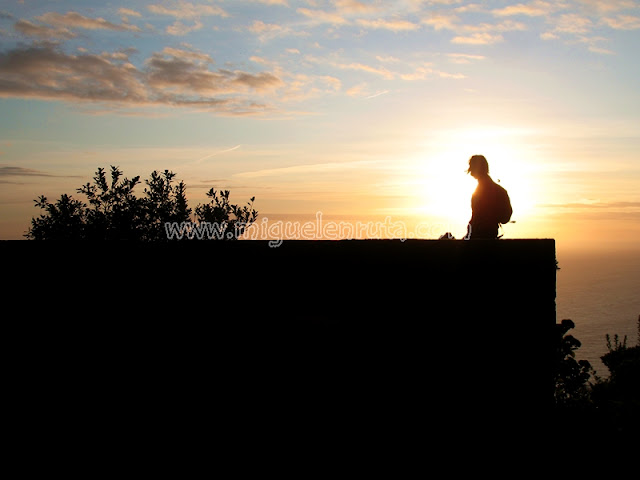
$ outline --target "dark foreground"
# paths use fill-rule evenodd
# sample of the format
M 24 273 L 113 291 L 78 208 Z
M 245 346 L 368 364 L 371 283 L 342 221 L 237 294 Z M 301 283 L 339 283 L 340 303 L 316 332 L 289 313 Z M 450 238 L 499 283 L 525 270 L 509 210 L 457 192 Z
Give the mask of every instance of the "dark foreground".
M 532 417 L 514 425 L 512 415 L 546 408 L 548 404 L 548 332 L 555 320 L 555 244 L 553 240 L 503 240 L 490 242 L 365 240 L 361 241 L 286 241 L 277 249 L 261 241 L 175 243 L 165 244 L 0 242 L 9 286 L 7 301 L 18 310 L 11 317 L 14 366 L 26 366 L 37 385 L 63 395 L 66 389 L 82 385 L 88 397 L 115 398 L 125 388 L 132 403 L 150 395 L 187 396 L 197 403 L 204 397 L 255 420 L 296 412 L 314 423 L 345 416 L 356 422 L 415 422 L 440 416 L 450 422 L 448 432 L 494 429 L 526 431 L 536 427 Z

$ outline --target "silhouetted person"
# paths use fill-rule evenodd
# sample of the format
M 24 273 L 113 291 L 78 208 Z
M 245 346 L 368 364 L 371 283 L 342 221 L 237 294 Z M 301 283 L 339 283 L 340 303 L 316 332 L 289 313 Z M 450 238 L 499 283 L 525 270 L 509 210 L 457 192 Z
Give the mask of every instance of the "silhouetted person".
M 472 216 L 468 226 L 467 239 L 498 239 L 499 224 L 508 223 L 511 217 L 512 209 L 507 191 L 502 187 L 493 181 L 489 175 L 489 167 L 486 158 L 481 155 L 475 155 L 470 158 L 468 173 L 478 181 L 478 185 L 471 198 Z

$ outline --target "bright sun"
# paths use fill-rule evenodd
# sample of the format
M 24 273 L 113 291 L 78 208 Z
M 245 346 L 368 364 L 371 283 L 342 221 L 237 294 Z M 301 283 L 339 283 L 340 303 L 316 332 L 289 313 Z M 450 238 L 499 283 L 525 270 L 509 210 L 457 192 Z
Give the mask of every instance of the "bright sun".
M 414 159 L 412 173 L 415 177 L 410 183 L 413 190 L 410 195 L 414 202 L 412 210 L 419 215 L 437 219 L 444 222 L 456 236 L 466 229 L 466 225 L 471 216 L 471 197 L 477 185 L 476 180 L 466 173 L 469 158 L 475 154 L 485 155 L 489 164 L 491 177 L 508 191 L 514 210 L 513 220 L 519 221 L 532 210 L 530 166 L 507 133 L 498 129 L 493 130 L 457 132 L 455 139 L 465 139 L 464 143 L 451 141 L 442 143 L 440 153 L 426 155 Z

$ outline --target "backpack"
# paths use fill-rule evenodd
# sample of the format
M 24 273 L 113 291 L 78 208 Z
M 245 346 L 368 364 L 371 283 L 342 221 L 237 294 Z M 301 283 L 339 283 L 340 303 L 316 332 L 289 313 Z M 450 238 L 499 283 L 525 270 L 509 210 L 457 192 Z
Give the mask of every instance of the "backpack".
M 499 224 L 507 224 L 510 220 L 513 212 L 509 196 L 506 190 L 501 186 L 494 182 L 495 188 L 495 204 L 497 220 Z

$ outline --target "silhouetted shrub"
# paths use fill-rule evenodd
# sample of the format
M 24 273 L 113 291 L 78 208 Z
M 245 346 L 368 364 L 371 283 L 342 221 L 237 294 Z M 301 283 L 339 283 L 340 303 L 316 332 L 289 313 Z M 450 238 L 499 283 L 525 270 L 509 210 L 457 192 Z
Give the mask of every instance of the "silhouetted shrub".
M 637 434 L 637 430 L 640 426 L 640 337 L 637 346 L 627 347 L 627 336 L 621 342 L 616 334 L 612 344 L 611 337 L 606 335 L 608 352 L 600 358 L 610 372 L 609 379 L 600 379 L 593 385 L 592 394 L 592 400 L 594 405 L 602 415 L 606 417 L 611 431 L 620 434 Z M 640 316 L 637 323 L 640 330 Z
M 606 436 L 612 438 L 634 438 L 640 426 L 640 337 L 636 347 L 628 347 L 626 337 L 622 340 L 617 336 L 606 335 L 608 353 L 600 357 L 610 373 L 608 378 L 600 378 L 595 375 L 588 362 L 575 360 L 575 351 L 581 343 L 566 332 L 575 326 L 571 320 L 563 320 L 562 324 L 556 324 L 556 353 L 554 365 L 555 401 L 555 429 L 557 435 L 574 435 L 592 438 Z M 640 330 L 640 316 L 637 326 Z M 593 383 L 589 380 L 593 374 Z
M 218 235 L 222 238 L 236 238 L 241 236 L 249 225 L 251 225 L 257 218 L 257 212 L 253 208 L 254 197 L 250 198 L 250 203 L 243 207 L 239 207 L 230 203 L 229 198 L 230 193 L 228 190 L 217 192 L 212 188 L 206 193 L 211 200 L 208 204 L 197 205 L 196 212 L 197 222 L 204 223 L 215 224 L 221 226 Z
M 587 402 L 589 398 L 589 382 L 593 369 L 587 360 L 576 360 L 575 351 L 581 346 L 581 342 L 566 332 L 576 327 L 572 320 L 562 320 L 561 324 L 556 324 L 555 339 L 554 378 L 554 397 L 556 406 L 570 406 Z
M 27 239 L 42 240 L 111 240 L 168 241 L 168 236 L 165 225 L 191 225 L 191 210 L 188 205 L 184 181 L 174 185 L 175 173 L 166 170 L 161 173 L 154 171 L 145 182 L 144 196 L 137 198 L 133 192 L 140 181 L 139 175 L 132 179 L 122 178 L 122 173 L 117 167 L 111 166 L 110 182 L 103 168 L 98 169 L 92 181 L 76 190 L 87 197 L 88 205 L 65 194 L 55 203 L 49 203 L 43 195 L 34 202 L 45 213 L 31 220 L 31 226 L 26 235 Z M 240 207 L 229 202 L 230 191 L 217 193 L 212 189 L 206 194 L 213 199 L 209 203 L 195 207 L 197 222 L 217 223 L 224 235 L 204 237 L 212 239 L 238 239 L 248 226 L 256 220 L 258 213 L 253 207 L 254 196 L 246 206 Z M 175 235 L 171 238 L 187 239 L 195 236 Z

